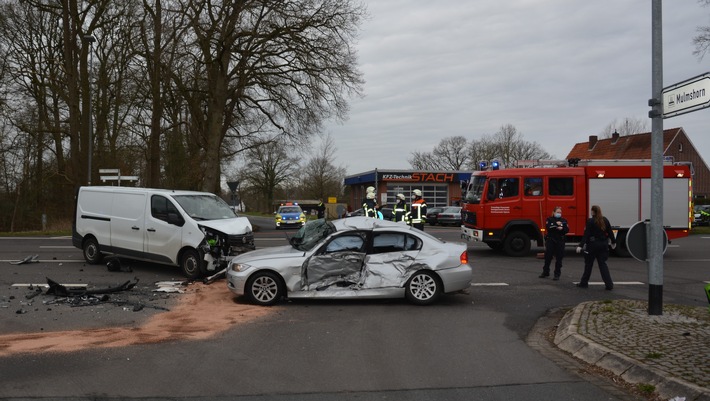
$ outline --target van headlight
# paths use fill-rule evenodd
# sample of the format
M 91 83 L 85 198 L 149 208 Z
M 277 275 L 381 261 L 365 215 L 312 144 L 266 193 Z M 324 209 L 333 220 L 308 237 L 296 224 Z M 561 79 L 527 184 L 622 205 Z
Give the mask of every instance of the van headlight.
M 243 272 L 251 268 L 252 266 L 248 264 L 240 263 L 233 263 L 231 266 L 231 270 L 237 272 Z

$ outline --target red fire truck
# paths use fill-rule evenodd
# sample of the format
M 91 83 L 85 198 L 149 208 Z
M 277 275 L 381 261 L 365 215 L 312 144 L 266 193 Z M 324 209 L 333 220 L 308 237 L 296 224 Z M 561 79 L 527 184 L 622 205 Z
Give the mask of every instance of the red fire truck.
M 527 162 L 522 167 L 474 172 L 465 190 L 462 214 L 462 238 L 486 243 L 491 249 L 502 250 L 510 256 L 521 256 L 529 254 L 532 240 L 539 246 L 544 246 L 545 220 L 556 206 L 562 207 L 563 215 L 568 221 L 570 230 L 567 236 L 567 244 L 576 244 L 581 240 L 586 220 L 589 216 L 592 205 L 599 205 L 603 213 L 610 221 L 617 236 L 619 253 L 626 253 L 625 238 L 629 228 L 636 223 L 650 218 L 651 178 L 651 162 L 646 160 L 573 160 L 560 162 Z M 663 225 L 669 240 L 687 236 L 692 222 L 692 181 L 689 165 L 665 163 L 663 183 Z

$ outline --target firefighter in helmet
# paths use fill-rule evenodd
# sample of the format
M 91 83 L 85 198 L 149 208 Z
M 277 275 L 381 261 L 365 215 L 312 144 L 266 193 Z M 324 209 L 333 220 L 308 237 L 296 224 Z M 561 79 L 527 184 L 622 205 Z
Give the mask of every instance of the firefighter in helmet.
M 363 211 L 363 215 L 368 217 L 377 218 L 377 214 L 376 205 L 377 207 L 376 197 L 374 191 L 374 187 L 368 187 L 367 189 L 366 198 L 362 206 Z
M 409 222 L 413 227 L 423 231 L 426 220 L 427 206 L 425 200 L 423 199 L 421 190 L 417 189 L 412 191 L 412 199 Z
M 393 210 L 393 218 L 392 216 L 393 221 L 407 223 L 407 218 L 410 211 L 410 208 L 406 201 L 405 195 L 401 193 L 396 195 L 397 201 Z

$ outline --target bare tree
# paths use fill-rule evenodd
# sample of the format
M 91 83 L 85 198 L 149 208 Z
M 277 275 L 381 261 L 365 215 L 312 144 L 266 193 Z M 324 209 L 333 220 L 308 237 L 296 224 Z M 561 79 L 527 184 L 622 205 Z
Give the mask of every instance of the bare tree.
M 615 120 L 611 122 L 604 128 L 600 134 L 600 138 L 611 138 L 613 133 L 617 133 L 621 136 L 624 136 L 647 132 L 648 128 L 647 120 L 645 119 L 626 117 L 620 123 Z
M 693 43 L 695 47 L 693 54 L 700 59 L 702 59 L 710 48 L 710 26 L 701 26 L 696 29 L 697 35 L 693 39 Z M 706 6 L 710 5 L 710 0 L 697 0 L 702 6 Z
M 413 168 L 427 170 L 460 170 L 470 162 L 470 156 L 467 151 L 468 143 L 466 139 L 462 136 L 455 136 L 442 139 L 436 147 L 430 152 L 412 152 L 412 156 L 408 161 Z
M 468 146 L 467 151 L 469 155 L 469 163 L 468 168 L 474 170 L 478 169 L 478 163 L 482 161 L 488 162 L 496 158 L 498 153 L 498 150 L 495 142 L 493 136 L 489 135 L 483 135 L 481 138 L 472 140 Z
M 201 189 L 214 192 L 219 185 L 220 167 L 224 142 L 230 133 L 252 132 L 246 124 L 252 120 L 250 114 L 265 115 L 270 122 L 269 133 L 292 137 L 304 137 L 319 131 L 324 120 L 332 117 L 344 118 L 348 110 L 347 97 L 360 93 L 362 82 L 361 74 L 356 70 L 356 55 L 352 45 L 358 25 L 365 14 L 365 8 L 349 0 L 285 1 L 260 1 L 252 0 L 215 4 L 198 0 L 182 0 L 180 8 L 189 24 L 182 36 L 193 41 L 189 44 L 198 52 L 184 54 L 191 61 L 198 55 L 199 63 L 194 71 L 199 79 L 188 81 L 173 71 L 171 76 L 188 104 L 191 120 L 204 137 L 202 167 L 205 174 Z M 194 82 L 199 82 L 200 86 L 195 88 Z
M 298 165 L 298 161 L 296 157 L 289 155 L 283 144 L 276 141 L 271 141 L 249 148 L 246 152 L 246 163 L 240 178 L 244 186 L 244 192 L 251 192 L 259 202 L 256 207 L 263 211 L 270 210 L 273 204 L 277 190 L 285 185 L 288 181 L 293 179 L 294 172 Z
M 335 153 L 337 150 L 332 136 L 329 134 L 323 137 L 316 154 L 307 161 L 301 170 L 301 178 L 302 196 L 312 199 L 325 199 L 330 196 L 341 196 L 343 189 L 343 181 L 346 174 L 346 168 L 335 166 Z
M 412 157 L 408 159 L 408 161 L 412 169 L 427 170 L 438 170 L 438 165 L 431 152 L 420 152 L 416 151 L 411 153 Z
M 523 160 L 548 159 L 552 157 L 537 142 L 525 140 L 522 134 L 512 124 L 504 124 L 495 135 L 483 135 L 479 140 L 473 140 L 469 146 L 468 151 L 470 158 L 470 163 L 469 167 L 472 169 L 478 169 L 478 163 L 481 161 L 489 162 L 496 159 L 504 166 L 512 166 L 518 161 Z

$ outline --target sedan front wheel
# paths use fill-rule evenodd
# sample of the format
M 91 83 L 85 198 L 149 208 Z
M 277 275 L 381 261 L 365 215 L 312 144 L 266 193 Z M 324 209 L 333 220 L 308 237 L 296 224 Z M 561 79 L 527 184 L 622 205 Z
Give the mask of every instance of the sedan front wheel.
M 255 304 L 265 306 L 273 305 L 279 301 L 285 295 L 281 281 L 274 273 L 268 272 L 257 272 L 249 278 L 246 284 L 245 292 L 249 301 Z
M 405 290 L 406 299 L 410 302 L 416 305 L 428 305 L 434 303 L 439 297 L 442 291 L 442 287 L 437 277 L 433 274 L 427 271 L 422 270 L 415 273 L 407 282 Z

